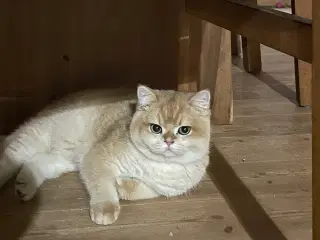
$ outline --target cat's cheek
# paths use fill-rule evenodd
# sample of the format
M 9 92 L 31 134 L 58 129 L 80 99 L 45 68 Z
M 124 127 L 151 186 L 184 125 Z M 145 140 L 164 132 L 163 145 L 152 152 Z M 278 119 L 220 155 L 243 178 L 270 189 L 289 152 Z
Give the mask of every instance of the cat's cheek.
M 180 148 L 186 149 L 190 148 L 188 147 L 192 145 L 191 142 L 186 139 L 184 139 L 182 140 L 176 141 L 176 144 L 177 148 L 182 149 Z
M 194 152 L 193 153 L 201 151 L 201 150 L 203 147 L 202 145 L 196 142 L 188 142 L 185 146 L 185 151 L 188 152 L 186 151 L 190 152 Z
M 147 142 L 153 145 L 157 144 L 157 145 L 163 142 L 162 137 L 158 136 L 160 135 L 151 134 L 148 138 L 147 140 L 149 141 Z
M 151 149 L 159 148 L 159 140 L 154 138 L 155 137 L 147 137 L 143 139 L 142 140 L 142 141 L 146 147 L 147 146 L 150 150 Z

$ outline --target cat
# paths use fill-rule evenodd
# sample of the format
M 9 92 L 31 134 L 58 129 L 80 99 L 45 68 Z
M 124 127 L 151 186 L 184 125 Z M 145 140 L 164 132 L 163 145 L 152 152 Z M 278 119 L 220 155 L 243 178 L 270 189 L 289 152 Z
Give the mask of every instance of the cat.
M 153 89 L 143 85 L 139 85 L 134 92 L 126 91 L 115 91 L 85 92 L 74 94 L 50 106 L 22 125 L 5 139 L 2 156 L 0 162 L 0 187 L 17 172 L 15 184 L 16 193 L 25 201 L 32 199 L 43 182 L 48 179 L 56 178 L 65 173 L 78 171 L 89 194 L 91 220 L 97 224 L 109 225 L 115 222 L 119 216 L 120 210 L 119 199 L 134 200 L 153 198 L 160 196 L 174 196 L 181 195 L 196 187 L 204 176 L 209 161 L 210 121 L 210 91 L 202 90 L 196 93 L 186 93 L 169 90 L 161 90 Z

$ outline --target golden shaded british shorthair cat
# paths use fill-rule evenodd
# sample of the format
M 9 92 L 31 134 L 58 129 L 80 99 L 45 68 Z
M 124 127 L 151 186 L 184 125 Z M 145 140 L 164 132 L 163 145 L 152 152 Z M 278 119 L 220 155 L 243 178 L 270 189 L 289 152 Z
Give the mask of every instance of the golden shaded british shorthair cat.
M 48 107 L 21 126 L 4 140 L 4 149 L 0 162 L 0 187 L 17 172 L 15 185 L 16 193 L 25 201 L 32 199 L 37 190 L 45 180 L 59 177 L 63 173 L 78 171 L 90 196 L 90 217 L 95 223 L 106 225 L 114 223 L 118 218 L 120 211 L 119 199 L 133 200 L 153 198 L 163 195 L 169 197 L 183 194 L 197 185 L 203 177 L 209 161 L 210 119 L 210 93 L 207 89 L 194 93 L 185 93 L 168 90 L 156 90 L 140 84 L 135 91 L 114 91 L 108 90 L 76 93 Z

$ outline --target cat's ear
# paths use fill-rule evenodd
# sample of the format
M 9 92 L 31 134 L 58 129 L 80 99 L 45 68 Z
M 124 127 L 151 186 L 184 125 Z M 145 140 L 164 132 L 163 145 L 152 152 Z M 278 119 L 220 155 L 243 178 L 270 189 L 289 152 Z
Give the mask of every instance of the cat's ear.
M 157 101 L 157 97 L 154 91 L 150 88 L 146 86 L 142 85 L 138 85 L 137 89 L 137 93 L 138 103 L 141 107 L 142 106 L 148 105 L 156 101 Z
M 193 96 L 191 98 L 189 101 L 189 104 L 195 107 L 199 108 L 208 109 L 210 108 L 211 96 L 210 91 L 206 89 L 198 92 Z

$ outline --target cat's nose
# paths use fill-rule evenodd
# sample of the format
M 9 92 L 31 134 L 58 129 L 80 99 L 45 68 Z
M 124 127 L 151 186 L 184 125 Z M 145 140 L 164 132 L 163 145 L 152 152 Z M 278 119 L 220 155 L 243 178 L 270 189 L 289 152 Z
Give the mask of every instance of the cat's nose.
M 174 143 L 174 141 L 172 140 L 165 140 L 164 142 L 166 143 L 168 147 Z

